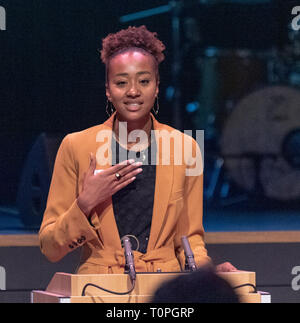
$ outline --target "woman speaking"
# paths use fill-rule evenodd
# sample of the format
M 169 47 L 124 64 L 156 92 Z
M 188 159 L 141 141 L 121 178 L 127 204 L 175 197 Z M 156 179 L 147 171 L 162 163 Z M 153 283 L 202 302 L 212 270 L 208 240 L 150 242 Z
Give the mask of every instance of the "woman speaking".
M 201 266 L 210 262 L 203 239 L 204 233 L 202 222 L 203 168 L 201 163 L 199 172 L 200 149 L 194 139 L 166 125 L 159 123 L 154 116 L 158 114 L 159 106 L 158 98 L 159 88 L 159 65 L 164 59 L 163 51 L 165 47 L 156 34 L 147 30 L 145 26 L 129 28 L 107 36 L 103 41 L 101 58 L 106 67 L 106 91 L 107 103 L 102 105 L 110 116 L 104 123 L 85 130 L 67 135 L 62 142 L 57 154 L 47 204 L 39 234 L 41 250 L 50 261 L 58 261 L 71 251 L 82 246 L 80 263 L 76 273 L 83 274 L 124 273 L 125 259 L 121 241 L 122 237 L 131 236 L 136 272 L 177 271 L 184 269 L 185 257 L 181 241 L 181 236 L 187 236 L 197 265 Z M 187 143 L 191 149 L 176 149 L 179 143 Z M 195 161 L 199 171 L 188 173 L 196 167 L 190 161 Z M 165 142 L 169 143 L 169 149 L 164 149 Z

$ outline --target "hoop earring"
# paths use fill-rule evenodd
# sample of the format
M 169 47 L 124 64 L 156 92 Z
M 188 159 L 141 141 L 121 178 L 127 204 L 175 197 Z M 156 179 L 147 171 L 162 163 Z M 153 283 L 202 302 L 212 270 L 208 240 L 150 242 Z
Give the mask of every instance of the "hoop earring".
M 106 112 L 109 118 L 110 116 L 111 118 L 111 116 L 114 112 L 114 108 L 111 102 L 107 99 L 106 106 Z
M 154 105 L 152 109 L 155 115 L 158 115 L 159 110 L 159 106 L 158 95 L 156 98 L 156 103 L 155 101 L 156 105 L 156 108 Z

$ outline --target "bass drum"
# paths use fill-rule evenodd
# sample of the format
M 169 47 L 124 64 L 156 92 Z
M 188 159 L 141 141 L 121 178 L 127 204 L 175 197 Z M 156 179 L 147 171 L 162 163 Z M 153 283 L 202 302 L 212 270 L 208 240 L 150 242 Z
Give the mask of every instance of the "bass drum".
M 283 201 L 300 199 L 300 169 L 291 163 L 285 155 L 283 147 L 291 135 L 296 133 L 300 134 L 300 90 L 286 86 L 270 86 L 251 93 L 242 99 L 233 110 L 231 114 L 225 123 L 220 140 L 221 154 L 224 156 L 225 166 L 229 176 L 238 186 L 250 192 L 258 192 L 265 197 Z M 292 152 L 300 157 L 300 152 Z

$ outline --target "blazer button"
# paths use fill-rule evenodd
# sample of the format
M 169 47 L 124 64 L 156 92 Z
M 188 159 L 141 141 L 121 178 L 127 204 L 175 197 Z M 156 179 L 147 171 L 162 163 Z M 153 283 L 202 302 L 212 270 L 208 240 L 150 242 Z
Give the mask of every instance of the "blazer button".
M 80 244 L 81 244 L 87 239 L 83 236 L 81 236 L 81 237 L 77 239 L 77 243 Z

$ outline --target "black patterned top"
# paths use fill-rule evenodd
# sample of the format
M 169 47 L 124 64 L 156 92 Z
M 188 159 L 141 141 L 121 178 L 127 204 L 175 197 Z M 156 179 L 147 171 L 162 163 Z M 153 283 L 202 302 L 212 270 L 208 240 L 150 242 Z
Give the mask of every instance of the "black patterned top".
M 155 187 L 156 165 L 151 165 L 151 152 L 153 155 L 152 160 L 156 161 L 156 145 L 155 140 L 152 141 L 148 148 L 140 152 L 129 151 L 120 146 L 114 138 L 112 140 L 112 153 L 113 161 L 118 163 L 128 159 L 134 159 L 137 161 L 142 161 L 144 164 L 140 167 L 144 170 L 137 175 L 135 180 L 112 196 L 114 214 L 119 232 L 120 238 L 126 235 L 131 235 L 136 237 L 138 241 L 138 244 L 135 239 L 130 239 L 133 251 L 137 249 L 142 253 L 146 253 L 150 232 L 153 209 Z

